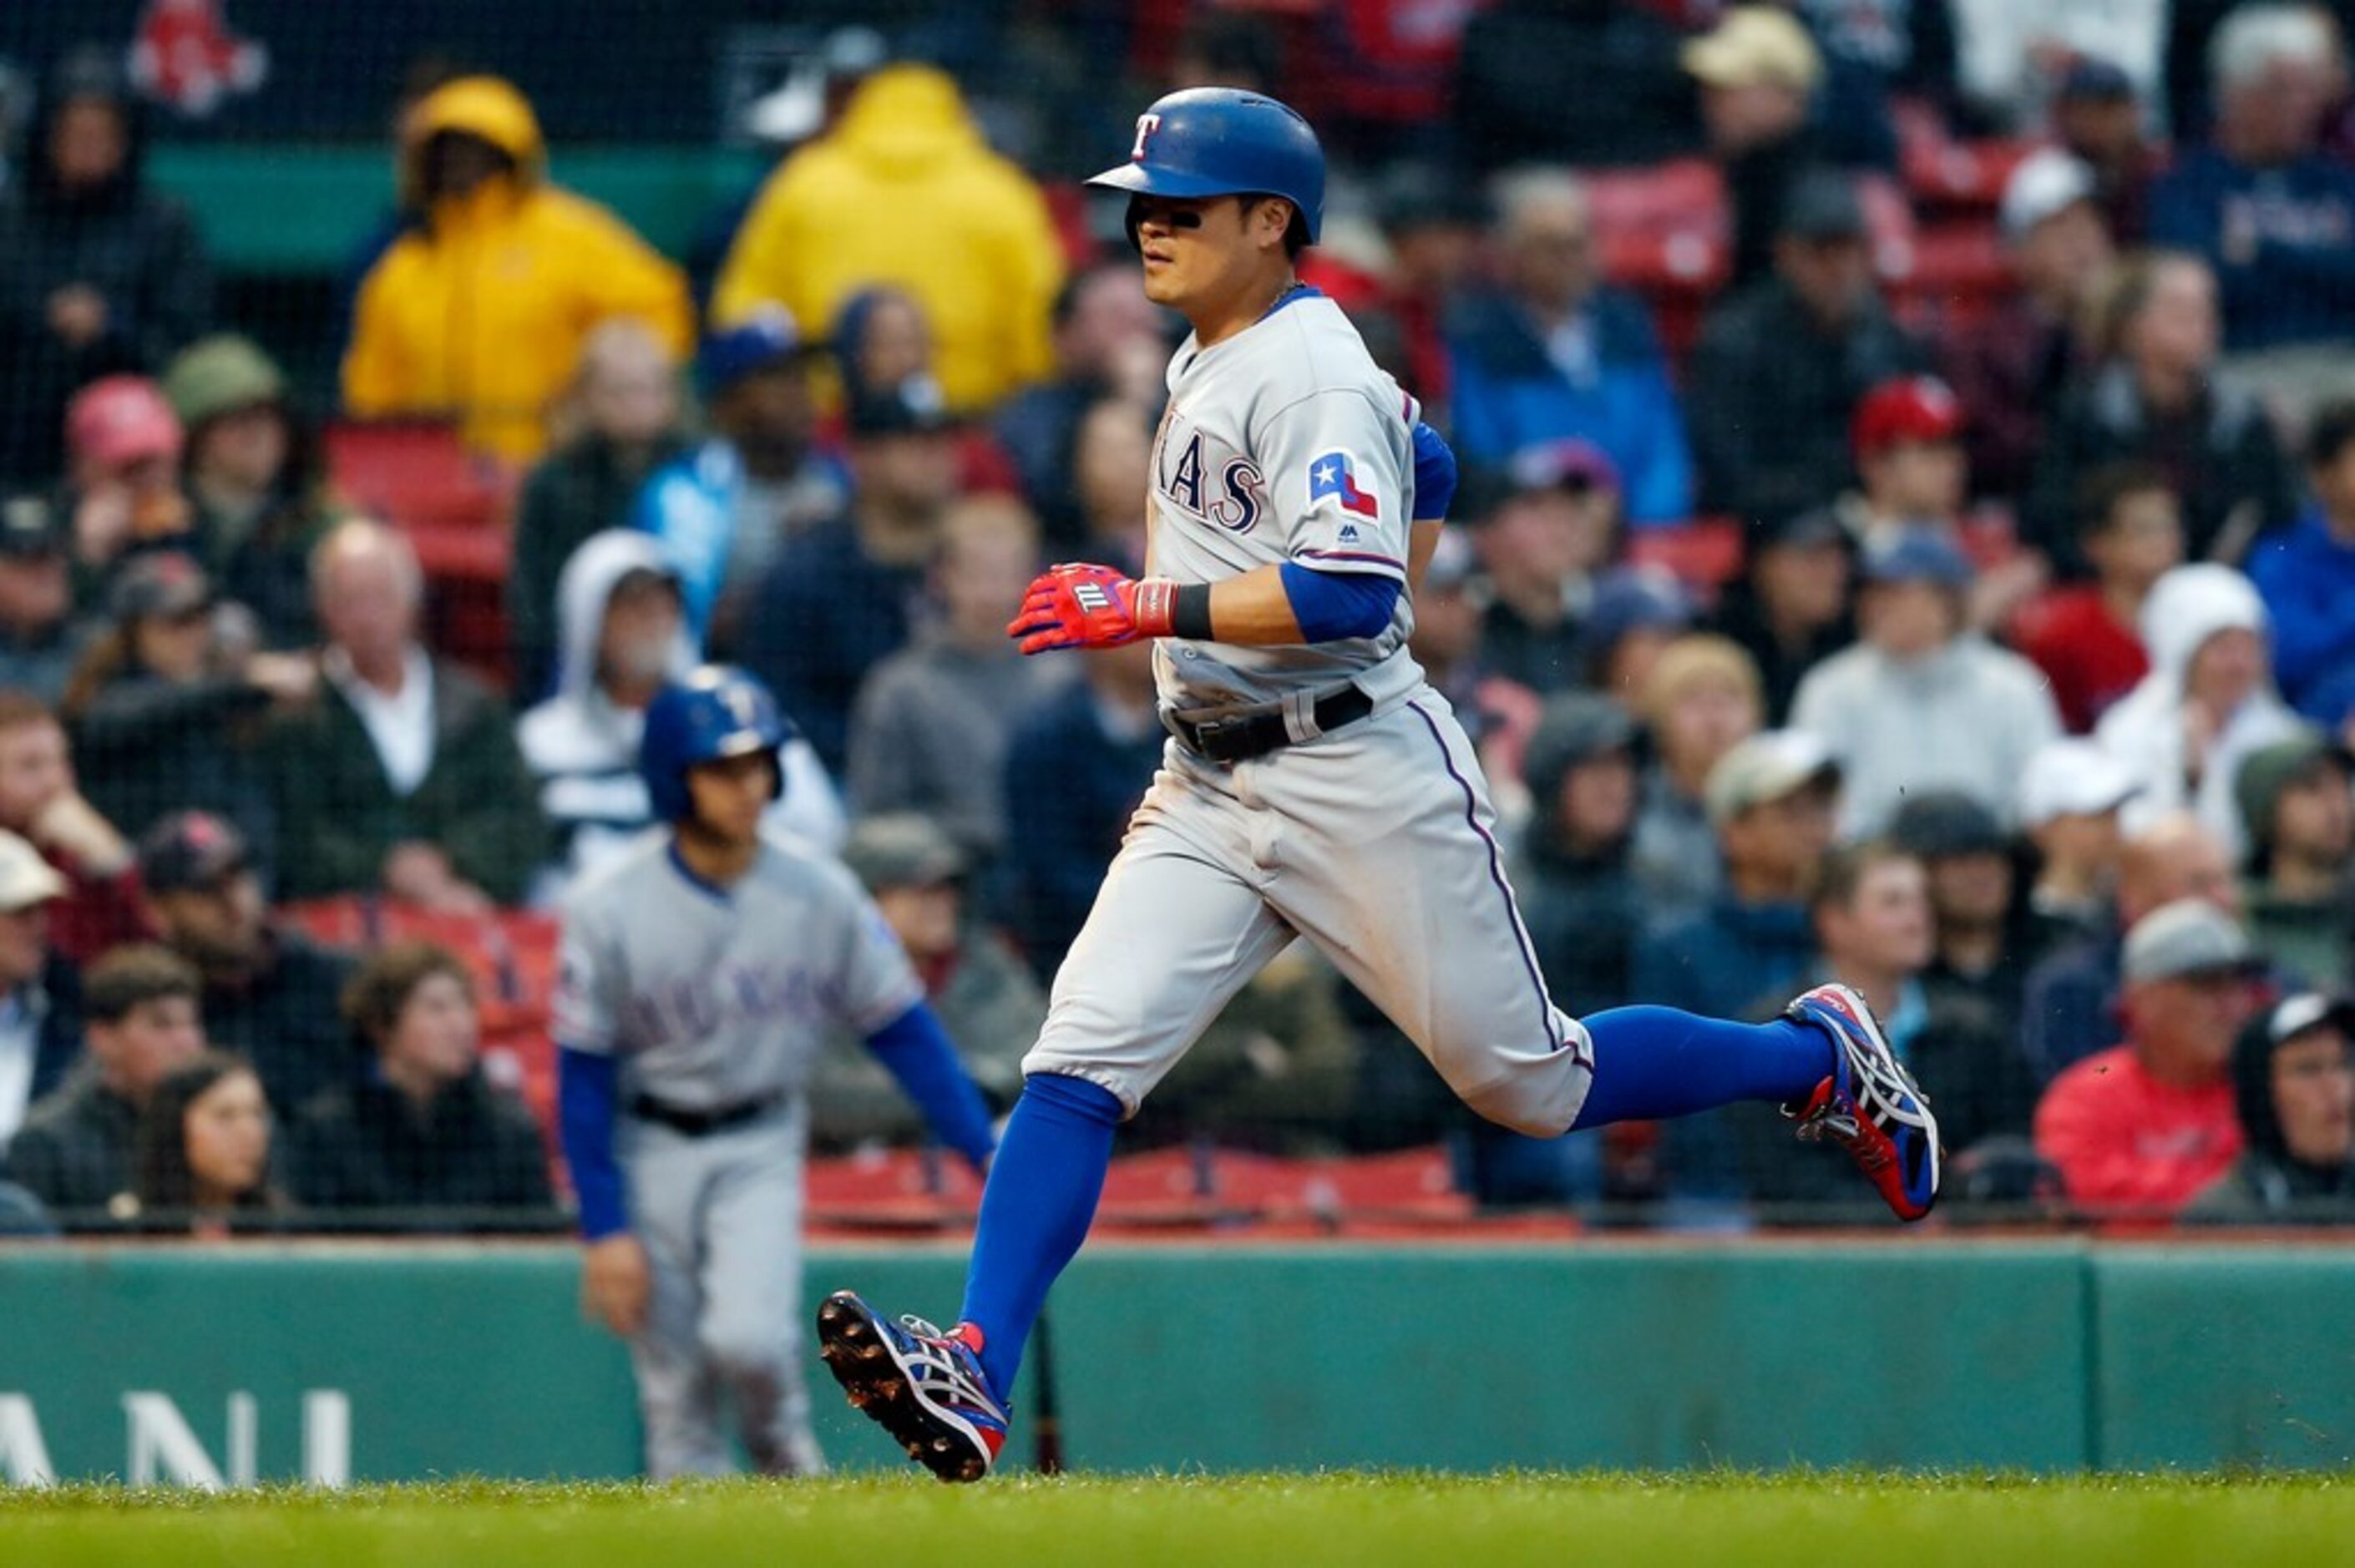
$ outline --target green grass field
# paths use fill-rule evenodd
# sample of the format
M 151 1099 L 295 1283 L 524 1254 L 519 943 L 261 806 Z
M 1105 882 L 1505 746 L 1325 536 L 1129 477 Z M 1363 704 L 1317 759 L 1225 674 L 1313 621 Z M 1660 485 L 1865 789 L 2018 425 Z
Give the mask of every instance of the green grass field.
M 2355 1482 L 2337 1478 L 2114 1478 L 2054 1480 L 1843 1473 L 1774 1476 L 1508 1475 L 1483 1478 L 1407 1474 L 1263 1475 L 1244 1477 L 1006 1478 L 974 1489 L 946 1489 L 918 1476 L 798 1483 L 723 1482 L 671 1487 L 473 1484 L 359 1489 L 339 1494 L 270 1491 L 224 1496 L 87 1487 L 0 1493 L 0 1559 L 10 1564 L 276 1565 L 545 1564 L 556 1568 L 621 1564 L 900 1565 L 1176 1564 L 1318 1564 L 1855 1563 L 2024 1568 L 2031 1565 L 2318 1563 L 2355 1562 Z

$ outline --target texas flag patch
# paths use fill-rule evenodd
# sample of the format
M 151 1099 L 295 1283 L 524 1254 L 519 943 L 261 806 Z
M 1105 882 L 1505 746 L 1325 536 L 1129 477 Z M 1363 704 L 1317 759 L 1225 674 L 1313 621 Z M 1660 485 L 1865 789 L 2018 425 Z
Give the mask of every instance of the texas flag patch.
M 1312 464 L 1310 471 L 1309 503 L 1312 509 L 1321 501 L 1330 497 L 1345 511 L 1370 520 L 1380 517 L 1377 496 L 1358 487 L 1354 473 L 1353 461 L 1348 452 L 1337 450 L 1319 456 Z

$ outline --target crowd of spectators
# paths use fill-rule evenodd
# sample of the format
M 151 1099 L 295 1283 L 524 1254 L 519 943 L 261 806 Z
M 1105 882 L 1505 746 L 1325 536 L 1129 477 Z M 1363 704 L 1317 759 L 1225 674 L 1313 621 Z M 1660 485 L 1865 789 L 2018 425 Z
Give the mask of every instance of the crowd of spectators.
M 1336 175 L 1326 243 L 1303 262 L 1459 451 L 1467 482 L 1416 601 L 1414 652 L 1480 747 L 1533 947 L 1559 1001 L 1580 1013 L 1639 1001 L 1754 1017 L 1822 979 L 1862 991 L 1942 1112 L 1959 1198 L 2151 1218 L 2355 1221 L 2355 120 L 2343 6 L 2253 1 L 2104 33 L 2063 17 L 2005 41 L 1937 0 L 1710 5 L 1680 0 L 1492 0 L 1408 50 L 1397 5 L 1324 27 L 1284 8 L 1209 7 L 1134 95 L 1217 76 L 1298 100 L 1327 126 Z M 200 219 L 148 184 L 146 112 L 102 57 L 59 62 L 0 189 L 0 1144 L 1 1206 L 85 1224 L 219 1232 L 340 1223 L 534 1227 L 559 1214 L 542 1128 L 482 1050 L 481 965 L 432 943 L 346 952 L 300 935 L 302 910 L 349 899 L 458 920 L 540 919 L 652 819 L 634 763 L 645 707 L 666 679 L 706 657 L 741 662 L 773 686 L 797 726 L 773 826 L 847 861 L 910 953 L 979 1083 L 1000 1102 L 1162 743 L 1146 648 L 1026 661 L 1002 633 L 1024 581 L 1052 558 L 1141 565 L 1172 323 L 1146 302 L 1116 220 L 991 148 L 985 105 L 933 65 L 864 59 L 741 210 L 699 302 L 684 266 L 559 183 L 526 95 L 487 72 L 416 81 L 398 121 L 398 220 L 366 237 L 336 386 L 300 387 L 216 294 Z M 1480 1202 L 1791 1217 L 1843 1193 L 1769 1111 L 1542 1145 L 1465 1120 L 1385 1022 L 1304 949 L 1251 985 L 1139 1117 L 1135 1138 L 1324 1155 L 1446 1140 Z M 503 650 L 470 663 L 443 643 L 412 517 L 372 514 L 337 482 L 328 435 L 381 420 L 429 422 L 498 482 Z M 846 1052 L 813 1085 L 813 1139 L 837 1153 L 919 1135 L 871 1063 Z M 1988 275 L 1948 289 L 1913 266 L 1937 239 L 1979 246 Z M 1923 148 L 1999 169 L 1976 195 L 1923 183 Z

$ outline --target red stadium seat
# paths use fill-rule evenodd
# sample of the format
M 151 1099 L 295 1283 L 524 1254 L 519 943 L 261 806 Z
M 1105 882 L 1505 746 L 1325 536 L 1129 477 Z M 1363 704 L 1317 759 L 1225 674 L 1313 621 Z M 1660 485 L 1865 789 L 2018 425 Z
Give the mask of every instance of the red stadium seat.
M 1731 518 L 1713 517 L 1670 524 L 1647 525 L 1628 530 L 1625 556 L 1630 566 L 1661 567 L 1670 571 L 1703 600 L 1713 600 L 1724 584 L 1740 575 L 1743 567 L 1744 540 L 1740 523 Z
M 517 478 L 503 466 L 467 450 L 451 423 L 425 418 L 332 423 L 322 433 L 330 477 L 339 493 L 372 514 L 410 529 L 495 527 L 506 522 Z

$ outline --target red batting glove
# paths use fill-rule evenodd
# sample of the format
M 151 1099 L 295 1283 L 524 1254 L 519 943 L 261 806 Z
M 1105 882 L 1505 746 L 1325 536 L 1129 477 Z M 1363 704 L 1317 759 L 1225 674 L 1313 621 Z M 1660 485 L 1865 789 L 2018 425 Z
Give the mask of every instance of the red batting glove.
M 1062 648 L 1109 648 L 1144 638 L 1169 636 L 1178 585 L 1167 578 L 1128 579 L 1111 567 L 1083 564 L 1058 565 L 1031 581 L 1019 612 L 1007 627 L 1008 635 L 1018 640 L 1021 652 L 1028 654 Z

